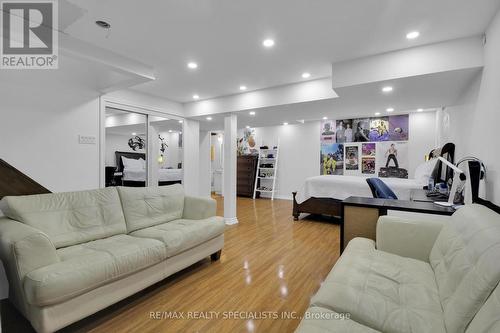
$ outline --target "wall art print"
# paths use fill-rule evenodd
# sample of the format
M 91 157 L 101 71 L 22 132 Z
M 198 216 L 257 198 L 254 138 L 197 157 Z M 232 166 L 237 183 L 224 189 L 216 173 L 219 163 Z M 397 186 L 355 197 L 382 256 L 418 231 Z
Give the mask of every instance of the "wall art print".
M 359 147 L 357 146 L 345 146 L 345 169 L 348 170 L 359 170 Z
M 344 165 L 344 144 L 322 144 L 320 154 L 320 175 L 343 175 Z

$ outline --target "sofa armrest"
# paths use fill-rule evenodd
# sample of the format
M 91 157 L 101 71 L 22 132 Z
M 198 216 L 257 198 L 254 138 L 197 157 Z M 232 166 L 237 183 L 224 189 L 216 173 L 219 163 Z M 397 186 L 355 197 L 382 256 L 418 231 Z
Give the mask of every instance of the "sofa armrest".
M 55 263 L 59 261 L 55 247 L 46 234 L 38 230 L 20 222 L 6 218 L 0 218 L 0 258 L 5 264 L 14 268 L 15 272 L 8 273 L 15 273 L 18 279 L 22 281 L 26 274 L 38 268 L 46 266 Z M 13 276 L 8 277 L 13 279 Z
M 216 215 L 216 210 L 217 204 L 216 200 L 208 197 L 197 197 L 185 196 L 183 215 L 183 218 L 196 220 L 208 218 Z
M 376 231 L 376 245 L 378 250 L 384 251 L 402 256 L 429 262 L 429 256 L 433 246 L 442 228 L 443 224 L 443 220 L 414 220 L 391 216 L 383 216 L 378 219 Z

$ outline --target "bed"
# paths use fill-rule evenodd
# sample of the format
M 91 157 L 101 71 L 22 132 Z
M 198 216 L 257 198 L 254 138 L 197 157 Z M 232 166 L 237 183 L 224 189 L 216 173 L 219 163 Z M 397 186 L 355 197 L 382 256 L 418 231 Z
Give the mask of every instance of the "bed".
M 298 220 L 301 213 L 305 213 L 323 215 L 327 215 L 339 218 L 342 216 L 342 201 L 351 196 L 369 197 L 373 197 L 372 193 L 366 181 L 366 177 L 358 176 L 322 175 L 324 176 L 309 177 L 305 182 L 301 190 L 297 192 L 293 192 L 293 214 L 294 220 Z M 436 157 L 441 156 L 454 164 L 454 157 L 455 145 L 452 143 L 447 143 L 442 147 L 431 150 L 428 155 L 430 159 L 418 166 L 415 170 L 415 179 L 393 178 L 383 178 L 383 181 L 387 184 L 400 200 L 410 200 L 410 192 L 414 189 L 423 189 L 427 184 L 430 177 L 434 177 L 435 184 L 439 181 L 442 172 L 451 172 L 447 169 L 442 171 L 442 163 L 437 163 Z
M 297 192 L 293 192 L 293 215 L 295 220 L 298 220 L 300 213 L 304 213 L 328 215 L 337 217 L 341 216 L 341 202 L 351 196 L 368 197 L 372 197 L 372 193 L 366 181 L 366 177 L 356 176 L 325 175 L 307 178 L 301 190 Z M 422 189 L 426 183 L 415 179 L 387 178 L 382 179 L 395 193 L 400 200 L 409 200 L 411 190 L 416 189 Z
M 139 168 L 125 168 L 122 157 L 137 160 L 145 160 L 145 153 L 125 152 L 115 151 L 116 169 L 116 173 L 121 174 L 123 186 L 138 187 L 144 187 L 146 183 L 146 170 Z M 183 175 L 183 169 L 158 169 L 158 177 L 159 181 L 157 185 L 161 186 L 170 185 L 178 183 L 182 183 Z

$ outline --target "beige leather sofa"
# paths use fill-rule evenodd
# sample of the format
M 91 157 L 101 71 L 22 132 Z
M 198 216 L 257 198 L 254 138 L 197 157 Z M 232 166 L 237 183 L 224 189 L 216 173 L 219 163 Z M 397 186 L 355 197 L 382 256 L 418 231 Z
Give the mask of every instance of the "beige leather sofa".
M 6 217 L 0 219 L 0 257 L 3 261 L 9 282 L 9 298 L 31 323 L 37 332 L 52 332 L 81 319 L 133 294 L 210 255 L 217 260 L 224 243 L 224 220 L 216 215 L 216 202 L 210 198 L 198 198 L 185 196 L 181 184 L 162 187 L 140 188 L 110 188 L 88 191 L 2 198 L 0 206 Z
M 500 332 L 500 215 L 480 205 L 471 205 L 460 209 L 447 222 L 415 221 L 392 217 L 380 217 L 377 226 L 377 241 L 356 237 L 348 245 L 317 293 L 312 299 L 311 304 L 296 332 L 407 332 L 458 333 Z

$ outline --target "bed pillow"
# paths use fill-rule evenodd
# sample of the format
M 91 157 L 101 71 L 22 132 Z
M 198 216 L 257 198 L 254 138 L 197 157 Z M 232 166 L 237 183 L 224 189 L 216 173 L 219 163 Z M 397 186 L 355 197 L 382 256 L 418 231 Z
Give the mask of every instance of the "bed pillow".
M 426 185 L 428 184 L 429 179 L 431 176 L 438 159 L 434 158 L 421 164 L 416 168 L 414 177 L 415 179 L 419 184 Z
M 124 169 L 133 170 L 140 170 L 144 169 L 144 165 L 142 161 L 141 163 L 141 160 L 144 161 L 143 159 L 133 159 L 122 156 L 122 160 Z

